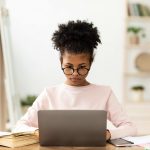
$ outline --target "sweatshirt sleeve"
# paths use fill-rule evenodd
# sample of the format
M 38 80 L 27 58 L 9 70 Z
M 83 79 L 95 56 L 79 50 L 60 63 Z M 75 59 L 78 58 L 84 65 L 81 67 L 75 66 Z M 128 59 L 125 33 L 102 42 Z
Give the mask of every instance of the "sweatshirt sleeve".
M 48 99 L 46 89 L 37 97 L 37 98 L 33 104 L 28 110 L 22 118 L 18 121 L 16 125 L 12 131 L 13 132 L 29 131 L 32 131 L 38 129 L 38 114 L 37 116 L 38 110 L 43 109 L 48 109 Z
M 110 93 L 106 106 L 107 114 L 108 116 L 107 117 L 109 121 L 111 121 L 116 128 L 117 129 L 109 129 L 111 134 L 111 139 L 119 138 L 129 136 L 135 136 L 137 133 L 137 129 L 135 125 L 130 121 L 123 108 L 118 101 L 116 97 L 112 91 L 111 89 Z

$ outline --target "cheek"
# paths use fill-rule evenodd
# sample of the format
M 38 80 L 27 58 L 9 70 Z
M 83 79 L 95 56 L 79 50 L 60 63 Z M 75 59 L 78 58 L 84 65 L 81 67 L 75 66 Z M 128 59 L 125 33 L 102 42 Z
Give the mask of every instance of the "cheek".
M 83 77 L 84 80 L 88 75 L 88 74 L 84 76 Z

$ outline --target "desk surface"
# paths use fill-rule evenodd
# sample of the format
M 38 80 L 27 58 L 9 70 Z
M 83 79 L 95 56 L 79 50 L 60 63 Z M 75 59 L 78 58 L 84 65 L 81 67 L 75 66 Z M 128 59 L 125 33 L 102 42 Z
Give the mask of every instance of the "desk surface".
M 106 147 L 42 147 L 38 144 L 32 144 L 34 145 L 30 145 L 18 148 L 12 148 L 11 150 L 144 150 L 144 148 L 135 146 L 131 147 L 116 147 L 110 144 L 107 144 Z M 0 150 L 9 150 L 11 149 L 9 148 L 8 148 L 0 146 Z

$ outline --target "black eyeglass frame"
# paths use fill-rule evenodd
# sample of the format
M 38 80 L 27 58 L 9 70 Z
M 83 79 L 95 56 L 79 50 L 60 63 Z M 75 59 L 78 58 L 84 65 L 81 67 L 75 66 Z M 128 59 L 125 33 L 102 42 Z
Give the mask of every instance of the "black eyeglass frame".
M 61 68 L 63 71 L 65 75 L 72 75 L 73 74 L 75 70 L 77 70 L 77 73 L 82 76 L 83 76 L 87 75 L 90 69 L 86 68 L 80 68 L 80 67 L 76 69 L 73 68 L 67 67 L 63 68 Z M 73 72 L 69 74 L 66 74 L 64 70 L 65 69 L 67 68 L 72 69 Z M 87 71 L 86 75 L 85 73 L 84 75 L 79 73 L 79 69 L 86 69 Z

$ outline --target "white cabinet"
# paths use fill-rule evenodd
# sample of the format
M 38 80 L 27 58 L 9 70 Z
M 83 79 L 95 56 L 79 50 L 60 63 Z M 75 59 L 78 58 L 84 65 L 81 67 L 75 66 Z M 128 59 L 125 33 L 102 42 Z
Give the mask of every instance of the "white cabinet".
M 127 9 L 126 24 L 126 29 L 124 60 L 124 102 L 125 108 L 128 115 L 136 124 L 140 135 L 146 134 L 150 134 L 150 1 L 148 0 L 126 0 Z
M 144 0 L 127 0 L 127 4 L 126 29 L 125 48 L 124 59 L 124 102 L 141 102 L 145 103 L 146 102 L 150 102 L 150 1 Z
M 125 108 L 128 115 L 131 120 L 136 124 L 138 129 L 138 133 L 139 135 L 143 135 L 150 134 L 150 102 L 145 103 L 147 102 L 143 103 L 130 103 L 125 105 Z

